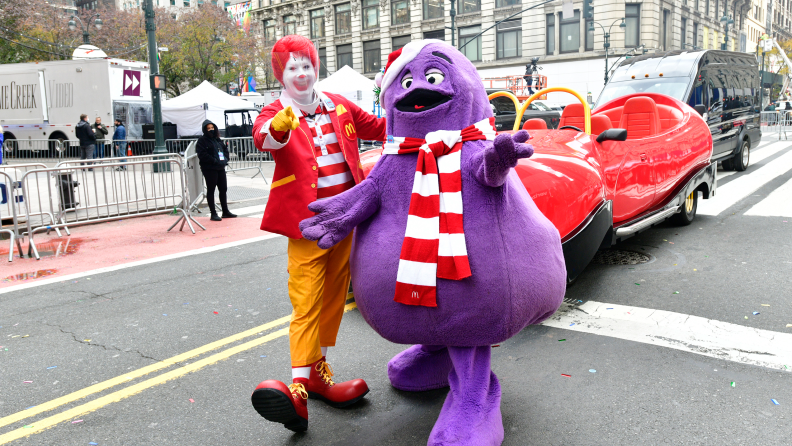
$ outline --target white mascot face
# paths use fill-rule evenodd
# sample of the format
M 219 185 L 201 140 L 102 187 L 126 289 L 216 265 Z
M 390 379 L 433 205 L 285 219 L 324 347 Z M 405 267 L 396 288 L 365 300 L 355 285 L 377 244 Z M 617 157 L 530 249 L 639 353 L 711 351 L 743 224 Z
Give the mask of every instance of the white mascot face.
M 283 74 L 283 81 L 284 87 L 288 94 L 301 103 L 306 104 L 311 102 L 313 98 L 313 88 L 316 81 L 316 71 L 309 57 L 308 56 L 295 53 L 291 53 L 288 61 L 285 66 Z

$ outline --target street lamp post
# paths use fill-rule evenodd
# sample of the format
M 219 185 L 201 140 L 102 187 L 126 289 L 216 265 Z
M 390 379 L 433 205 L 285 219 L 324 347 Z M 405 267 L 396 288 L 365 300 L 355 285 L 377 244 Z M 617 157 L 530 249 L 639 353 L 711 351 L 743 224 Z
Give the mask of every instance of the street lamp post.
M 72 15 L 68 24 L 68 28 L 73 31 L 77 29 L 77 24 L 75 20 L 79 21 L 82 30 L 83 36 L 83 44 L 90 44 L 88 29 L 92 22 L 97 30 L 102 29 L 103 23 L 100 18 L 100 14 L 96 13 L 91 17 L 95 17 L 95 20 L 86 24 L 83 23 L 79 16 Z
M 617 22 L 622 21 L 619 25 L 620 28 L 626 28 L 625 18 L 620 18 L 622 19 L 617 19 L 612 23 L 608 29 L 606 33 L 604 28 L 600 23 L 592 21 L 589 22 L 588 31 L 594 31 L 594 24 L 596 23 L 602 30 L 604 34 L 604 42 L 603 46 L 605 50 L 605 68 L 604 81 L 606 85 L 609 79 L 608 72 L 609 74 L 608 63 L 608 57 L 610 45 L 610 33 L 612 28 Z
M 734 20 L 729 16 L 725 14 L 724 15 L 720 20 L 720 21 L 725 23 L 724 41 L 721 46 L 721 50 L 727 50 L 727 43 L 729 38 L 728 34 L 729 30 L 729 25 L 734 24 Z
M 153 5 L 153 0 L 144 0 L 145 27 L 148 39 L 148 51 L 150 71 L 150 78 L 153 79 L 159 75 L 158 64 L 158 57 L 155 31 L 156 33 L 155 13 Z M 164 138 L 162 124 L 161 101 L 160 88 L 151 88 L 152 100 L 152 110 L 154 125 L 155 139 L 154 154 L 167 154 Z M 159 163 L 154 165 L 154 172 L 163 172 L 170 171 L 170 164 L 166 163 Z

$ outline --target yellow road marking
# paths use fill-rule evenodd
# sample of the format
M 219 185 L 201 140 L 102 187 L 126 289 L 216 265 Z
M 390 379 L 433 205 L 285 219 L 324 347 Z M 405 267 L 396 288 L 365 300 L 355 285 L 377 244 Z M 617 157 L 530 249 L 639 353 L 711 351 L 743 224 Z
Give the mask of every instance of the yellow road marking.
M 61 406 L 115 386 L 173 365 L 222 347 L 228 344 L 251 336 L 289 322 L 291 316 L 285 316 L 260 326 L 216 341 L 148 366 L 141 368 L 93 385 L 25 410 L 0 418 L 0 427 L 8 425 L 43 412 L 49 411 Z
M 41 432 L 62 422 L 72 420 L 76 417 L 92 412 L 112 403 L 117 402 L 137 394 L 147 389 L 196 371 L 237 354 L 253 348 L 275 339 L 288 335 L 289 328 L 285 327 L 267 335 L 227 349 L 221 352 L 187 365 L 114 392 L 57 414 L 32 423 L 26 427 L 16 429 L 0 436 L 0 445 Z M 356 303 L 353 302 L 345 305 L 344 312 L 350 311 L 356 308 Z M 274 324 L 284 318 L 288 321 L 289 316 L 274 321 L 268 324 Z M 89 390 L 92 386 L 83 390 Z M 235 336 L 239 336 L 246 332 Z

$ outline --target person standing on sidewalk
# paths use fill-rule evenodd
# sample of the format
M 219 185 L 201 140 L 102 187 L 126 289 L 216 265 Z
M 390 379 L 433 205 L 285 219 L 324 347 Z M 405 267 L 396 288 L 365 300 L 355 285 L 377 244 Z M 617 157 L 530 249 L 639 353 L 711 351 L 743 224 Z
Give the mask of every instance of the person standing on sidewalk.
M 96 148 L 96 138 L 95 134 L 87 120 L 88 116 L 85 114 L 80 114 L 80 121 L 76 127 L 75 133 L 80 142 L 80 160 L 94 159 Z M 93 165 L 89 161 L 88 165 Z
M 115 128 L 114 133 L 112 137 L 112 142 L 114 149 L 114 157 L 121 158 L 125 157 L 127 148 L 126 135 L 126 131 L 125 127 L 120 119 L 115 119 Z M 118 167 L 117 170 L 126 170 L 126 167 Z M 127 160 L 123 159 L 120 162 L 124 162 Z
M 104 145 L 105 140 L 104 137 L 108 134 L 108 130 L 106 126 L 102 125 L 100 117 L 96 117 L 95 122 L 92 127 L 96 137 L 96 142 L 97 156 L 94 158 L 104 158 L 105 154 L 104 152 L 105 144 Z
M 215 124 L 209 120 L 204 120 L 202 127 L 203 134 L 196 143 L 196 153 L 198 157 L 201 170 L 205 180 L 207 190 L 206 195 L 207 201 L 211 215 L 210 221 L 220 221 L 224 218 L 233 218 L 238 217 L 230 211 L 227 204 L 227 179 L 225 168 L 228 162 L 229 154 L 228 148 L 219 136 L 219 132 Z M 214 199 L 215 188 L 218 190 L 222 213 L 222 218 L 217 215 Z
M 254 124 L 253 135 L 256 149 L 271 153 L 276 161 L 270 195 L 260 229 L 288 236 L 288 291 L 293 310 L 289 330 L 292 384 L 288 386 L 276 379 L 260 382 L 251 396 L 253 406 L 261 416 L 294 431 L 305 431 L 308 426 L 307 398 L 318 399 L 333 407 L 345 407 L 358 401 L 370 391 L 364 379 L 334 382 L 332 369 L 326 360 L 328 348 L 334 346 L 344 310 L 350 281 L 349 261 L 352 235 L 328 250 L 319 248 L 317 242 L 303 239 L 298 222 L 314 215 L 308 208 L 309 203 L 339 194 L 352 188 L 365 177 L 359 158 L 358 139 L 383 141 L 386 135 L 385 120 L 364 111 L 341 95 L 320 92 L 314 89 L 320 63 L 317 50 L 308 38 L 290 34 L 277 41 L 272 50 L 272 65 L 275 76 L 284 87 L 279 100 L 263 108 Z

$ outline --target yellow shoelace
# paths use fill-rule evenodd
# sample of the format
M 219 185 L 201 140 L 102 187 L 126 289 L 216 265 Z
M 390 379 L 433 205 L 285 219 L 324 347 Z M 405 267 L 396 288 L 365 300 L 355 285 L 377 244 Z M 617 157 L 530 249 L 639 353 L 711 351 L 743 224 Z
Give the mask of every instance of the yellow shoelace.
M 334 375 L 331 366 L 325 361 L 321 361 L 316 366 L 316 370 L 321 374 L 323 381 L 327 384 L 331 386 L 335 384 L 331 378 Z
M 303 384 L 299 383 L 293 383 L 288 386 L 289 389 L 291 393 L 295 394 L 295 393 L 299 396 L 304 399 L 308 399 L 308 394 Z

